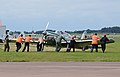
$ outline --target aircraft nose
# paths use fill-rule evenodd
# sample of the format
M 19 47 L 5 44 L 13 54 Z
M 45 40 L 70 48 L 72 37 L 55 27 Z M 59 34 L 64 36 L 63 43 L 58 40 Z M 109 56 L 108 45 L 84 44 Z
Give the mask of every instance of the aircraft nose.
M 46 32 L 42 32 L 43 36 L 44 35 L 48 34 Z

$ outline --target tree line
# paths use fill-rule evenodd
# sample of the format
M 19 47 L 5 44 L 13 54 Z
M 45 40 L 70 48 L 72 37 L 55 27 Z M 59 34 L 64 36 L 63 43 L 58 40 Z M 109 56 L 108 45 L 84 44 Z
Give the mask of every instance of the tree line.
M 87 29 L 86 31 L 89 33 L 96 33 L 94 32 L 99 33 L 120 33 L 120 27 L 116 26 L 114 27 L 105 27 L 100 30 L 93 30 Z M 70 31 L 66 31 L 69 33 L 83 33 L 85 30 L 81 31 L 72 31 L 74 32 Z
M 86 31 L 89 33 L 96 33 L 94 32 L 99 33 L 120 33 L 120 27 L 116 26 L 114 27 L 105 27 L 100 29 L 102 30 L 93 30 L 87 29 Z M 41 33 L 45 30 L 40 30 L 42 31 L 32 31 L 30 32 L 24 31 L 25 34 L 33 34 L 31 33 L 36 34 L 43 34 Z M 77 30 L 73 31 L 65 31 L 68 33 L 82 33 L 86 30 L 81 30 L 75 31 Z M 13 31 L 10 32 L 15 33 L 20 33 L 20 31 L 11 32 Z M 55 30 L 48 30 L 46 31 L 51 31 L 55 32 Z

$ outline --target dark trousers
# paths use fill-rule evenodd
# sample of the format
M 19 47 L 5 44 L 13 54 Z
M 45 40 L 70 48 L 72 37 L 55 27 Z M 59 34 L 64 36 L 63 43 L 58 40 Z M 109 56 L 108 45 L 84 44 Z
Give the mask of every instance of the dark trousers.
M 70 52 L 71 50 L 72 48 L 74 53 L 75 51 L 75 46 L 70 46 L 67 50 L 67 52 Z
M 18 52 L 21 47 L 21 43 L 17 42 L 16 43 L 16 52 Z
M 44 43 L 39 44 L 38 42 L 37 45 L 37 51 L 43 51 L 44 49 Z
M 37 44 L 37 51 L 39 51 L 39 41 Z
M 94 48 L 96 49 L 96 52 L 98 52 L 98 44 L 92 44 L 91 52 L 93 52 Z
M 40 45 L 40 51 L 43 51 L 44 45 L 42 42 Z
M 70 52 L 73 47 L 73 52 L 75 52 L 75 46 L 73 45 L 67 44 L 67 48 L 66 52 Z
M 104 53 L 106 48 L 106 44 L 101 44 L 102 50 L 103 54 Z
M 24 52 L 27 46 L 27 52 L 29 52 L 29 42 L 25 42 L 25 44 L 22 52 Z
M 75 52 L 75 47 L 74 46 L 70 47 L 70 51 L 72 47 L 73 48 L 73 52 Z
M 10 48 L 9 45 L 9 44 L 5 44 L 4 52 L 5 50 L 6 52 L 6 48 L 8 53 Z

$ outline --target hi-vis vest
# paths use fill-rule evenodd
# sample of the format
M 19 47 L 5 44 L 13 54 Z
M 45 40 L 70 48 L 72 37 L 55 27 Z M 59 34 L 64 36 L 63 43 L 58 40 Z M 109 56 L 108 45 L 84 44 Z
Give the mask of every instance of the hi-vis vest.
M 17 42 L 22 43 L 22 40 L 24 40 L 24 38 L 20 36 L 19 35 L 16 41 Z
M 97 35 L 93 35 L 92 38 L 92 44 L 98 44 L 98 40 L 100 40 L 100 39 Z
M 29 36 L 25 38 L 25 42 L 30 42 L 31 39 L 32 41 L 32 37 L 29 37 Z

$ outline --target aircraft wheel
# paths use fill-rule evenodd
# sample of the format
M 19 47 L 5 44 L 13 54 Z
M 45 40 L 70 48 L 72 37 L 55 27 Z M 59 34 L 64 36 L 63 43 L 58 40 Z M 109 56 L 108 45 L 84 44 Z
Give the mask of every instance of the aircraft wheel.
M 83 46 L 82 51 L 85 51 L 85 47 L 84 48 Z

